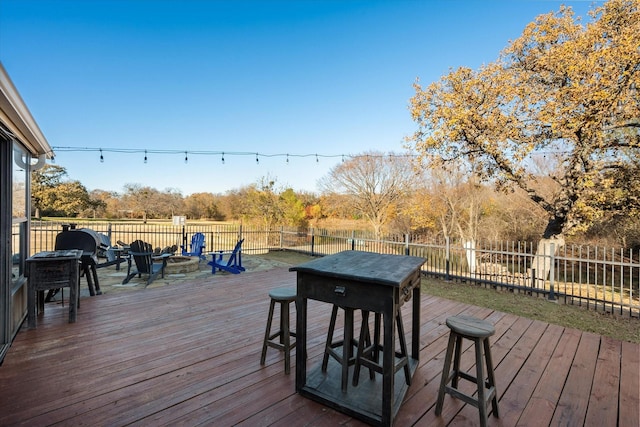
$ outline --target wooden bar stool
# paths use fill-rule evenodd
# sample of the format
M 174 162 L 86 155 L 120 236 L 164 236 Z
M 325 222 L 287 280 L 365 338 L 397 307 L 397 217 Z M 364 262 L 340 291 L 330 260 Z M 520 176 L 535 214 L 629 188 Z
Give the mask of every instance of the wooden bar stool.
M 358 346 L 358 342 L 354 337 L 354 313 L 356 309 L 348 307 L 342 307 L 337 305 L 333 305 L 332 312 L 325 348 L 322 365 L 322 372 L 326 372 L 330 355 L 341 364 L 341 388 L 343 392 L 347 392 L 348 380 L 348 373 L 349 367 L 355 363 L 355 350 Z M 333 337 L 339 307 L 343 309 L 345 314 L 345 321 L 343 338 L 333 342 Z M 341 348 L 341 353 L 336 349 Z
M 446 323 L 451 330 L 449 338 L 444 367 L 441 380 L 435 412 L 437 416 L 441 415 L 445 392 L 478 408 L 480 415 L 480 425 L 483 427 L 487 425 L 487 405 L 491 402 L 494 417 L 499 417 L 496 388 L 489 341 L 489 337 L 495 334 L 494 326 L 483 320 L 468 316 L 460 315 L 447 318 Z M 460 361 L 462 340 L 464 338 L 474 341 L 476 364 L 476 377 L 460 370 Z M 477 387 L 477 399 L 458 391 L 458 378 L 462 378 L 475 383 Z M 484 365 L 485 361 L 488 378 L 485 385 Z M 450 371 L 452 357 L 453 355 L 453 370 Z
M 285 352 L 285 373 L 290 374 L 290 350 L 295 347 L 296 343 L 292 343 L 290 338 L 296 336 L 295 332 L 290 332 L 290 324 L 289 305 L 296 300 L 296 288 L 277 288 L 270 291 L 269 295 L 271 299 L 269 312 L 262 352 L 261 357 L 261 365 L 265 364 L 267 348 L 272 347 Z M 277 332 L 271 333 L 272 322 L 276 303 L 280 303 L 281 311 L 280 326 Z
M 355 362 L 354 374 L 352 382 L 354 386 L 358 386 L 361 365 L 369 369 L 370 373 L 370 379 L 374 380 L 374 372 L 383 373 L 383 366 L 379 356 L 383 348 L 380 342 L 381 314 L 375 313 L 373 342 L 366 339 L 369 335 L 369 312 L 363 310 L 362 315 L 362 322 L 360 335 Z M 407 385 L 411 385 L 411 375 L 408 360 L 408 355 L 404 330 L 400 308 L 398 307 L 395 320 L 400 347 L 400 351 L 395 351 L 395 359 L 394 374 L 404 367 L 405 380 Z

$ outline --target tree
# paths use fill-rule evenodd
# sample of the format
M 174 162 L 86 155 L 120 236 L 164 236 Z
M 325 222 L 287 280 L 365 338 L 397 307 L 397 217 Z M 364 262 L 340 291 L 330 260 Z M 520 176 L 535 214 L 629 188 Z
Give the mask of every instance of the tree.
M 321 182 L 324 191 L 349 195 L 355 210 L 369 221 L 373 228 L 376 236 L 380 235 L 383 227 L 399 212 L 401 204 L 416 182 L 414 171 L 408 157 L 393 154 L 385 155 L 379 152 L 368 152 L 341 163 L 331 169 L 329 173 Z
M 277 192 L 275 179 L 267 176 L 260 178 L 258 183 L 246 187 L 243 192 L 241 212 L 242 217 L 246 220 L 251 220 L 260 221 L 266 228 L 270 228 L 275 225 L 281 223 L 284 217 L 284 207 Z
M 50 207 L 55 196 L 55 188 L 61 183 L 63 178 L 67 175 L 66 169 L 60 166 L 56 165 L 45 164 L 41 169 L 33 171 L 31 175 L 31 194 L 32 208 L 36 218 L 41 218 L 42 213 L 46 208 Z
M 32 204 L 36 217 L 40 218 L 42 214 L 56 216 L 76 216 L 85 209 L 89 208 L 91 204 L 89 195 L 85 187 L 78 181 L 69 181 L 64 179 L 67 175 L 66 168 L 56 165 L 46 165 L 42 168 L 31 173 L 31 182 Z
M 120 203 L 119 195 L 115 192 L 96 189 L 89 192 L 90 200 L 90 206 L 85 212 L 85 216 L 90 217 L 114 218 L 118 216 L 118 211 Z
M 86 189 L 79 181 L 69 181 L 60 183 L 55 189 L 55 195 L 52 200 L 50 208 L 53 215 L 58 216 L 75 217 L 84 210 L 92 206 L 92 202 Z
M 220 212 L 214 195 L 210 193 L 194 193 L 184 199 L 185 207 L 185 212 L 189 218 L 196 219 L 202 218 L 220 220 L 224 219 L 223 215 Z
M 158 207 L 159 207 L 158 198 L 159 192 L 154 188 L 147 186 L 143 186 L 140 184 L 125 184 L 124 188 L 125 190 L 122 200 L 125 209 L 130 211 L 135 215 L 141 215 L 144 222 L 146 222 L 148 218 L 157 216 Z
M 450 162 L 466 160 L 480 179 L 506 191 L 518 186 L 549 215 L 543 237 L 560 237 L 586 227 L 604 212 L 614 210 L 621 212 L 640 207 L 639 185 L 640 113 L 640 0 L 611 0 L 590 13 L 592 20 L 584 26 L 574 19 L 572 9 L 563 6 L 558 13 L 543 14 L 526 27 L 522 35 L 508 46 L 496 61 L 476 70 L 460 67 L 424 89 L 416 82 L 416 93 L 411 100 L 411 113 L 419 128 L 408 140 L 408 145 L 419 153 L 419 161 L 433 168 L 447 167 Z M 555 172 L 550 176 L 557 185 L 555 191 L 545 193 L 537 175 L 533 171 L 536 157 L 555 161 Z
M 282 207 L 283 223 L 290 226 L 303 227 L 307 225 L 305 207 L 302 200 L 298 196 L 293 189 L 289 188 L 279 194 L 279 200 Z

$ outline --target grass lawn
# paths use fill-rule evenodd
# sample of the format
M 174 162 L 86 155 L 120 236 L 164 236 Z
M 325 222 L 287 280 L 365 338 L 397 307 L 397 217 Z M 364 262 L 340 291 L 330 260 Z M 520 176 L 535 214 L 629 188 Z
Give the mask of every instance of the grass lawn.
M 474 305 L 488 308 L 528 318 L 595 333 L 601 335 L 635 343 L 640 343 L 640 319 L 622 317 L 606 313 L 601 313 L 575 306 L 565 305 L 559 302 L 551 302 L 545 299 L 474 285 L 469 283 L 449 282 L 443 280 L 430 278 L 422 278 L 422 289 L 423 293 Z M 306 262 L 314 258 L 303 254 L 285 251 L 267 253 L 259 256 L 294 265 Z

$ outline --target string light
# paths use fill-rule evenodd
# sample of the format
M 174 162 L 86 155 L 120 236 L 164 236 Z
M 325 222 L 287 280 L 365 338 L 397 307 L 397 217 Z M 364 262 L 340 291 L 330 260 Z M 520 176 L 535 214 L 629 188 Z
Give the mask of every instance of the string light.
M 291 158 L 303 158 L 314 157 L 316 162 L 319 163 L 320 158 L 338 158 L 343 162 L 354 159 L 366 157 L 366 160 L 369 161 L 374 158 L 408 158 L 410 159 L 420 157 L 416 154 L 379 154 L 371 153 L 354 155 L 348 154 L 334 154 L 302 153 L 298 154 L 286 153 L 235 152 L 223 151 L 192 150 L 152 149 L 128 148 L 103 148 L 83 147 L 53 146 L 51 162 L 55 162 L 53 152 L 98 152 L 100 162 L 104 162 L 104 152 L 127 154 L 140 153 L 144 153 L 144 163 L 147 163 L 149 154 L 184 154 L 184 162 L 188 164 L 189 156 L 198 155 L 220 155 L 221 163 L 225 164 L 227 156 L 254 156 L 257 165 L 260 163 L 260 157 L 284 157 L 287 164 L 291 163 Z

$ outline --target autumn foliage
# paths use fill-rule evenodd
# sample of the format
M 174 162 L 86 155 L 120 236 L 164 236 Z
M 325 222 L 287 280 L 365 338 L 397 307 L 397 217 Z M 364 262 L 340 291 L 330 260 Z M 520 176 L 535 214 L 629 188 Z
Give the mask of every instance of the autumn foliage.
M 415 83 L 415 95 L 411 100 L 411 115 L 419 127 L 406 145 L 419 153 L 421 164 L 434 168 L 458 167 L 464 161 L 479 179 L 507 191 L 517 187 L 548 214 L 548 221 L 544 235 L 548 237 L 559 236 L 583 229 L 606 215 L 637 215 L 640 207 L 640 48 L 640 0 L 611 0 L 591 11 L 589 22 L 583 23 L 574 17 L 571 7 L 563 7 L 557 12 L 540 16 L 523 30 L 523 34 L 507 46 L 497 60 L 478 69 L 458 68 L 425 88 Z M 550 180 L 542 181 L 540 165 L 544 166 Z

